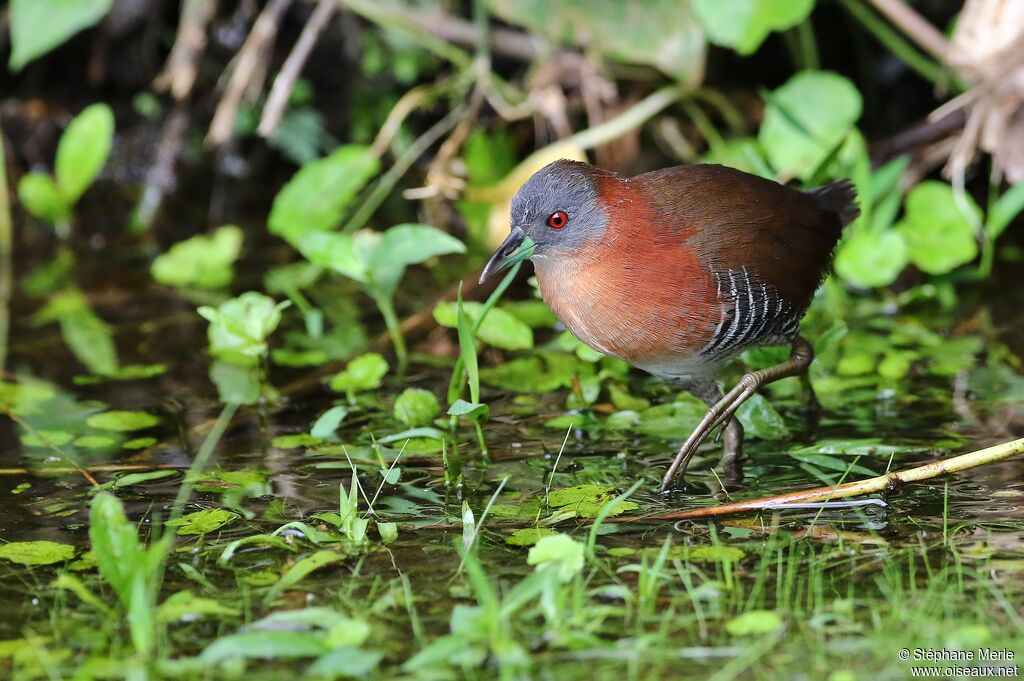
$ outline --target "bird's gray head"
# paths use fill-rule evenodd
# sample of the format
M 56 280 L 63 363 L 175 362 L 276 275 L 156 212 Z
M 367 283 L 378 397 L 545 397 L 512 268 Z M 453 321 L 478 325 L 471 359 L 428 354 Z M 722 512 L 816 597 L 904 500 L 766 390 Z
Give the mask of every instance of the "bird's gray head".
M 577 252 L 588 243 L 602 240 L 609 217 L 598 201 L 598 179 L 607 173 L 586 163 L 562 159 L 549 164 L 536 173 L 519 189 L 511 203 L 511 230 L 508 238 L 495 252 L 481 275 L 482 280 L 527 258 L 552 258 L 565 257 Z

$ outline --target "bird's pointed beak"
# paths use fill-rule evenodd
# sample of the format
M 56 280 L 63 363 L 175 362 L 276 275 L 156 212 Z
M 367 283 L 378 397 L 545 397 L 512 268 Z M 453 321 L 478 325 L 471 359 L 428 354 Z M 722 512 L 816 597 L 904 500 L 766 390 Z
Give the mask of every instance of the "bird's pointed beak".
M 535 248 L 535 243 L 530 237 L 526 236 L 522 229 L 518 227 L 513 227 L 510 234 L 494 253 L 484 268 L 479 280 L 481 284 L 492 275 L 509 268 L 525 259 L 529 258 L 533 255 Z

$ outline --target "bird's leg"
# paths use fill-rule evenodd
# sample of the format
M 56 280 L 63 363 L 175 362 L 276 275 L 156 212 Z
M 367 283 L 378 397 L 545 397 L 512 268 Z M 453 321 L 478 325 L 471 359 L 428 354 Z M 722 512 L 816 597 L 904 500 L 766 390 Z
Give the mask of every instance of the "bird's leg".
M 675 459 L 663 478 L 662 492 L 669 490 L 678 476 L 683 475 L 690 459 L 702 443 L 715 428 L 727 423 L 738 408 L 762 386 L 783 378 L 801 375 L 807 370 L 814 357 L 813 347 L 803 337 L 797 337 L 793 344 L 789 359 L 777 365 L 765 369 L 747 373 L 732 390 L 712 406 L 697 427 L 681 447 Z M 739 463 L 737 453 L 741 446 L 735 446 L 730 457 L 729 440 L 736 439 L 737 430 L 730 435 L 728 427 L 726 433 L 726 451 L 722 463 L 734 466 Z M 742 440 L 742 428 L 737 434 Z

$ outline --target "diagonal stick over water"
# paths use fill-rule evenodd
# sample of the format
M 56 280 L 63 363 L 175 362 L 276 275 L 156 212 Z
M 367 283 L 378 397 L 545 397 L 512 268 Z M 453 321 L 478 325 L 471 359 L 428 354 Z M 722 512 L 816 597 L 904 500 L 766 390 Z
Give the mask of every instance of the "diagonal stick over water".
M 901 471 L 892 472 L 872 478 L 831 487 L 824 487 L 734 503 L 642 516 L 612 518 L 607 522 L 638 522 L 654 520 L 672 520 L 706 518 L 762 510 L 785 510 L 789 504 L 828 501 L 895 489 L 905 484 L 929 479 L 1004 460 L 1024 453 L 1024 437 L 987 448 Z

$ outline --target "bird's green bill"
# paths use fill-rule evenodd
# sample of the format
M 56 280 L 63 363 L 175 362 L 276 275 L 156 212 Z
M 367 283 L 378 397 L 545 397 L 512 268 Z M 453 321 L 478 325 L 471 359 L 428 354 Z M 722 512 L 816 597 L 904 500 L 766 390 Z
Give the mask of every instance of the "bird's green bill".
M 529 258 L 533 255 L 535 248 L 535 243 L 530 237 L 525 235 L 521 229 L 513 228 L 510 234 L 492 256 L 486 265 L 479 280 L 481 283 L 494 274 L 509 268 L 525 259 Z

